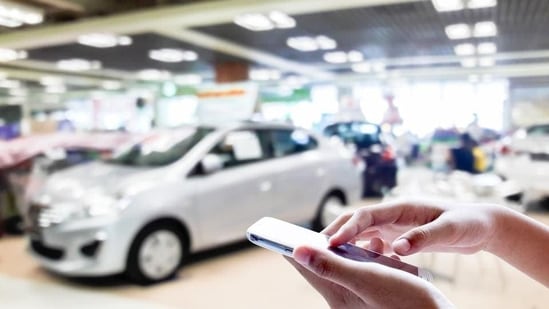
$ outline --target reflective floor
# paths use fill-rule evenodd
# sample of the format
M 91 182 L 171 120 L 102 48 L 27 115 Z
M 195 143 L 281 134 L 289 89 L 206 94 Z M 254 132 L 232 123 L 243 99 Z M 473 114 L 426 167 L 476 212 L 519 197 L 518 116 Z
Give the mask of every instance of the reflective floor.
M 281 256 L 250 245 L 245 242 L 195 256 L 189 264 L 184 266 L 175 280 L 151 287 L 134 286 L 119 276 L 94 279 L 68 279 L 51 274 L 40 268 L 25 252 L 25 241 L 19 237 L 0 238 L 0 296 L 2 307 L 11 308 L 97 308 L 101 306 L 108 308 L 302 308 L 328 308 L 323 300 Z M 460 308 L 546 308 L 549 301 L 549 292 L 544 286 L 532 280 L 492 255 L 483 253 L 472 255 L 436 254 L 422 254 L 404 260 L 430 269 L 435 275 L 434 283 Z M 527 214 L 549 225 L 549 211 L 533 208 Z M 364 204 L 374 203 L 378 200 L 367 200 Z

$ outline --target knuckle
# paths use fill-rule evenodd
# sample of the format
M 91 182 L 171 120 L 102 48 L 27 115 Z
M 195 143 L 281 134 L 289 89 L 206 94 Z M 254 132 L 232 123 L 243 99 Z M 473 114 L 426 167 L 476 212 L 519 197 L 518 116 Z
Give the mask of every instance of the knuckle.
M 335 272 L 334 267 L 329 261 L 322 257 L 317 256 L 317 257 L 312 258 L 311 265 L 317 275 L 324 278 L 332 278 Z

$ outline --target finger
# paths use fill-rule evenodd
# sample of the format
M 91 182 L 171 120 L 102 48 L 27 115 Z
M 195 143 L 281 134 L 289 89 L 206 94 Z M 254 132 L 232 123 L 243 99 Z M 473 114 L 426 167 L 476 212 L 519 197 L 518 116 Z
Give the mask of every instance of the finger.
M 454 223 L 442 218 L 440 219 L 412 229 L 404 234 L 393 242 L 393 250 L 400 255 L 408 255 L 422 251 L 431 247 L 444 246 L 449 247 L 453 242 L 453 240 L 459 227 Z
M 367 247 L 368 250 L 373 251 L 378 253 L 383 254 L 384 250 L 384 242 L 379 238 L 372 238 L 369 243 Z
M 305 268 L 318 277 L 334 283 L 349 290 L 358 295 L 368 294 L 368 285 L 364 282 L 378 282 L 379 277 L 382 272 L 375 269 L 383 266 L 372 263 L 361 263 L 342 258 L 328 251 L 309 247 L 301 246 L 294 249 L 294 259 Z M 360 276 L 356 275 L 360 272 Z
M 349 219 L 353 214 L 352 212 L 348 212 L 343 214 L 339 216 L 325 228 L 320 232 L 322 233 L 330 236 L 332 235 L 339 230 L 342 225 L 349 220 Z
M 368 228 L 374 226 L 380 226 L 386 224 L 411 225 L 420 225 L 431 221 L 438 217 L 442 211 L 440 208 L 424 205 L 420 205 L 410 203 L 394 202 L 364 207 L 358 210 L 345 222 L 339 228 L 330 238 L 330 246 L 338 246 L 348 241 Z

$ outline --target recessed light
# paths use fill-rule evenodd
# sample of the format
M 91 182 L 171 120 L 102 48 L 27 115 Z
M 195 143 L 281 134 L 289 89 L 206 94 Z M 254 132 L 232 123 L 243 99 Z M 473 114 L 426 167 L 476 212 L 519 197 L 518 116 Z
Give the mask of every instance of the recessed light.
M 463 44 L 455 45 L 454 50 L 457 56 L 467 56 L 474 55 L 476 50 L 474 45 L 469 43 L 465 43 Z
M 33 6 L 26 5 L 22 3 L 16 3 L 12 1 L 0 1 L 0 25 L 8 27 L 18 27 L 24 24 L 34 25 L 43 22 L 44 16 L 44 11 Z
M 342 51 L 333 51 L 335 52 L 331 52 L 325 53 L 323 57 L 326 62 L 336 64 L 340 64 L 345 63 L 348 61 L 347 58 L 347 53 Z
M 325 53 L 323 57 L 326 62 L 336 64 L 340 64 L 350 62 L 361 62 L 364 58 L 361 52 L 354 50 L 352 51 L 347 52 L 341 51 L 337 51 Z
M 19 27 L 23 25 L 23 22 L 0 16 L 0 26 L 2 26 L 10 28 L 14 28 Z
M 123 46 L 128 46 L 132 44 L 133 42 L 132 38 L 129 36 L 119 36 L 118 39 L 118 45 Z
M 5 79 L 4 80 L 0 80 L 0 88 L 5 88 L 12 89 L 21 87 L 21 83 L 19 80 L 15 80 Z
M 336 49 L 337 45 L 336 41 L 324 35 L 320 35 L 315 37 L 304 36 L 296 37 L 292 37 L 287 39 L 287 45 L 290 47 L 300 51 L 305 52 L 315 51 L 320 49 L 325 50 Z
M 193 51 L 175 49 L 167 48 L 151 50 L 149 52 L 149 56 L 151 59 L 163 62 L 174 63 L 185 61 L 194 61 L 198 59 L 197 53 Z
M 489 42 L 486 42 L 478 44 L 477 49 L 478 54 L 493 54 L 497 52 L 497 47 L 495 43 Z
M 198 85 L 202 83 L 202 78 L 200 75 L 196 74 L 186 74 L 182 75 L 179 75 L 174 77 L 174 82 L 179 85 Z
M 469 25 L 465 24 L 455 24 L 447 26 L 446 25 L 445 31 L 449 39 L 455 40 L 459 39 L 463 39 L 470 38 L 471 36 L 471 28 Z
M 495 65 L 495 61 L 494 58 L 490 57 L 481 57 L 478 62 L 479 66 L 486 67 L 493 66 Z
M 156 81 L 169 79 L 171 77 L 171 73 L 167 71 L 154 69 L 146 69 L 138 72 L 137 76 L 138 75 L 139 79 L 149 81 Z
M 367 62 L 362 62 L 364 63 L 356 63 L 351 66 L 351 67 L 354 72 L 361 73 L 368 73 L 372 71 L 372 66 L 371 64 Z
M 118 38 L 116 35 L 108 33 L 90 33 L 88 34 L 80 35 L 77 40 L 78 43 L 84 45 L 99 48 L 107 48 L 114 47 L 118 45 Z
M 477 65 L 477 60 L 474 58 L 466 58 L 461 60 L 461 65 L 464 67 L 469 68 L 476 67 Z
M 292 28 L 296 26 L 296 22 L 293 18 L 282 12 L 278 11 L 273 11 L 269 13 L 269 17 L 272 22 L 274 22 L 275 27 L 281 29 Z
M 106 90 L 117 90 L 121 88 L 122 88 L 122 84 L 120 81 L 112 80 L 106 80 L 101 83 L 102 88 Z
M 363 59 L 363 55 L 361 52 L 353 50 L 347 53 L 347 58 L 349 62 L 361 62 Z
M 19 51 L 7 48 L 0 48 L 0 62 L 5 62 L 17 60 L 26 58 L 28 54 L 24 51 Z
M 474 25 L 473 32 L 473 36 L 476 37 L 485 37 L 496 36 L 497 34 L 497 27 L 495 23 L 490 21 L 487 21 L 483 22 L 479 22 Z
M 465 6 L 462 0 L 432 0 L 432 2 L 435 8 L 438 12 L 455 11 L 464 9 L 466 7 Z
M 467 8 L 470 9 L 474 9 L 487 8 L 497 6 L 497 0 L 471 0 L 467 1 Z
M 281 78 L 281 72 L 277 70 L 267 69 L 251 69 L 249 73 L 249 77 L 251 80 L 260 81 L 277 80 Z
M 254 31 L 266 31 L 276 29 L 276 28 L 281 29 L 292 28 L 296 26 L 296 21 L 290 16 L 282 12 L 278 11 L 272 11 L 268 14 L 254 13 L 249 13 L 240 15 L 234 18 L 234 23 L 249 30 Z
M 83 71 L 96 69 L 100 69 L 101 67 L 101 62 L 97 61 L 90 61 L 90 60 L 74 58 L 75 59 L 69 59 L 61 60 L 57 62 L 57 67 L 62 70 L 73 71 Z

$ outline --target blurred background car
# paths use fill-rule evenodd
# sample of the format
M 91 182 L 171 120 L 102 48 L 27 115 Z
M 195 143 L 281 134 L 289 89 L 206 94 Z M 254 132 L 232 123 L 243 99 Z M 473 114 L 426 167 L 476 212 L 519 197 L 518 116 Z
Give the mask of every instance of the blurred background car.
M 325 136 L 339 138 L 343 143 L 351 148 L 364 163 L 364 169 L 362 173 L 363 183 L 363 188 L 362 192 L 363 196 L 380 196 L 397 185 L 397 174 L 398 168 L 395 154 L 392 148 L 383 138 L 380 126 L 375 124 L 362 121 L 350 121 L 346 122 L 339 122 L 331 124 L 325 127 L 323 132 Z
M 154 131 L 138 143 L 124 147 L 108 160 L 82 165 L 53 174 L 33 198 L 29 213 L 32 223 L 30 231 L 31 247 L 34 257 L 46 268 L 65 275 L 94 276 L 124 272 L 136 282 L 149 283 L 161 281 L 174 275 L 182 261 L 191 253 L 243 239 L 247 227 L 263 216 L 273 216 L 295 223 L 310 224 L 319 230 L 336 217 L 344 206 L 356 202 L 360 196 L 360 177 L 351 153 L 340 145 L 293 126 L 255 123 L 250 122 L 232 126 L 187 126 L 172 130 Z
M 541 199 L 549 196 L 549 124 L 539 124 L 523 128 L 517 131 L 509 138 L 504 141 L 501 147 L 501 153 L 497 158 L 495 162 L 495 172 L 504 178 L 516 182 L 519 187 L 523 190 L 523 197 L 524 203 Z

